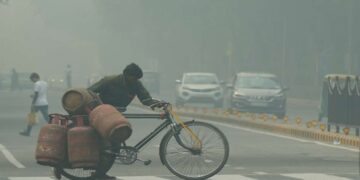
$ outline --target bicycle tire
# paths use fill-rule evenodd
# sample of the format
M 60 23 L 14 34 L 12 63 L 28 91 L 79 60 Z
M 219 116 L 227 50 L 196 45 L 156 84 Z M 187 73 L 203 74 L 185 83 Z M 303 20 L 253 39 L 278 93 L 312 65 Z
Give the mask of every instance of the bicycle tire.
M 190 138 L 186 136 L 190 135 L 179 125 L 180 131 L 176 134 L 171 130 L 166 134 L 161 142 L 160 147 L 160 158 L 162 163 L 175 175 L 183 179 L 190 180 L 199 180 L 206 179 L 216 174 L 223 169 L 228 159 L 229 155 L 229 145 L 225 135 L 216 127 L 208 123 L 195 121 L 184 122 L 199 138 L 202 142 L 202 153 L 195 155 L 190 153 L 190 151 L 180 145 L 176 140 L 175 136 L 179 136 L 183 144 L 187 144 L 188 145 L 194 143 Z M 220 158 L 215 158 L 217 154 L 211 150 L 220 150 Z M 213 145 L 218 145 L 221 147 L 218 149 L 211 149 Z M 220 140 L 220 142 L 215 144 L 214 143 L 215 140 Z M 217 137 L 218 139 L 211 140 L 212 137 Z M 183 169 L 179 166 L 184 165 Z M 178 160 L 178 162 L 173 162 L 174 160 Z M 194 162 L 185 162 L 189 160 Z M 171 144 L 175 147 L 170 147 Z M 204 169 L 209 167 L 209 170 Z M 212 135 L 208 137 L 207 135 Z M 197 171 L 196 173 L 191 173 Z
M 60 167 L 58 167 L 59 172 L 65 177 L 72 180 L 90 180 L 94 179 L 100 174 L 105 174 L 110 170 L 113 165 L 115 161 L 115 155 L 111 154 L 105 153 L 105 150 L 109 150 L 108 146 L 109 147 L 113 147 L 108 144 L 105 144 L 109 142 L 105 142 L 102 146 L 102 151 L 100 155 L 100 161 L 97 167 L 93 169 L 76 168 L 76 169 Z M 111 148 L 112 153 L 118 151 L 116 150 L 118 149 Z
M 95 179 L 95 175 L 96 171 L 95 169 L 88 169 L 78 168 L 74 169 L 70 168 L 65 168 L 61 167 L 60 166 L 59 171 L 61 174 L 63 176 L 69 179 L 74 180 L 90 180 Z

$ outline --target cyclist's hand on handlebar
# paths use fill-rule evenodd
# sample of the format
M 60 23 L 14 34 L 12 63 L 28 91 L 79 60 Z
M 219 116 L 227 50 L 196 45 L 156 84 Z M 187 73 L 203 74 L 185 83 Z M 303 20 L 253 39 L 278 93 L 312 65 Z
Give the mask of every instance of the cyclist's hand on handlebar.
M 120 112 L 124 112 L 128 109 L 125 107 L 124 107 L 116 106 L 115 108 Z
M 164 111 L 164 108 L 170 103 L 163 101 L 158 101 L 156 102 L 151 105 L 150 104 L 150 108 L 153 110 L 158 109 L 163 109 Z

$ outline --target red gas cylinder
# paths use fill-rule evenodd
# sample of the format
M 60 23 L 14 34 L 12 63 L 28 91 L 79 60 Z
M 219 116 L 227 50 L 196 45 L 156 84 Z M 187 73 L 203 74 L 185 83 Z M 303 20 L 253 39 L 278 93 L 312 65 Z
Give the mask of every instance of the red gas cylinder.
M 101 104 L 102 104 L 101 100 L 95 93 L 84 88 L 76 88 L 78 89 L 73 89 L 69 90 L 63 95 L 62 100 L 62 105 L 65 110 L 70 114 L 75 115 L 85 115 L 89 113 L 92 109 Z
M 67 127 L 66 129 L 67 120 L 66 116 L 61 115 L 57 114 L 50 114 L 50 124 L 47 124 L 42 127 L 39 134 L 35 156 L 37 163 L 42 165 L 51 166 L 56 166 L 65 161 L 66 153 L 66 143 Z
M 127 119 L 114 107 L 110 105 L 106 104 L 103 104 L 96 107 L 96 108 L 92 110 L 89 116 L 90 118 L 90 124 L 99 132 L 102 137 L 109 141 L 113 143 L 118 143 L 123 142 L 130 137 L 130 136 L 132 132 L 131 126 Z
M 89 168 L 96 167 L 99 162 L 100 151 L 99 150 L 99 136 L 95 129 L 89 126 L 84 126 L 84 120 L 82 116 L 77 116 L 75 120 L 77 125 L 76 127 L 72 128 L 68 131 L 68 159 L 69 163 L 72 168 Z

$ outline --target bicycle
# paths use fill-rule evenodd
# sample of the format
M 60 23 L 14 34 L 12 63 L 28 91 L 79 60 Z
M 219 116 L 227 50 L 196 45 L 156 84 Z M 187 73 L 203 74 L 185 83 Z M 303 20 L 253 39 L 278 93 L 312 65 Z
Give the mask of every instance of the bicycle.
M 138 152 L 149 142 L 167 127 L 171 127 L 166 134 L 162 138 L 159 149 L 160 162 L 164 165 L 175 175 L 183 179 L 190 180 L 197 180 L 206 179 L 218 173 L 223 168 L 227 161 L 229 154 L 229 144 L 224 134 L 216 127 L 208 123 L 193 120 L 185 122 L 181 121 L 172 109 L 172 105 L 161 101 L 164 113 L 154 114 L 122 114 L 127 118 L 140 118 L 163 119 L 165 121 L 161 124 L 134 146 L 128 146 L 123 142 L 117 147 L 105 142 L 102 146 L 102 152 L 100 156 L 100 162 L 98 167 L 93 169 L 85 169 L 81 168 L 75 169 L 60 167 L 55 168 L 61 179 L 61 174 L 69 179 L 80 180 L 94 179 L 99 173 L 106 173 L 116 163 L 128 165 L 132 164 L 137 161 L 141 161 L 146 165 L 152 164 L 150 160 L 145 161 L 137 158 Z

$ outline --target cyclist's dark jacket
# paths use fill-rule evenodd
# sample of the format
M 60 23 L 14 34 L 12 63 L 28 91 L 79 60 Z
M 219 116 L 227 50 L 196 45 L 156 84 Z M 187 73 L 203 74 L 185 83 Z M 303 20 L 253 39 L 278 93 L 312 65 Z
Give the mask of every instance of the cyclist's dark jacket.
M 102 101 L 106 104 L 110 104 L 114 106 L 123 107 L 127 107 L 136 95 L 143 105 L 149 106 L 154 103 L 155 103 L 151 96 L 139 80 L 131 85 L 126 84 L 125 77 L 121 74 L 119 75 L 107 76 L 102 79 L 91 86 L 88 89 L 96 93 L 98 93 Z

